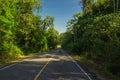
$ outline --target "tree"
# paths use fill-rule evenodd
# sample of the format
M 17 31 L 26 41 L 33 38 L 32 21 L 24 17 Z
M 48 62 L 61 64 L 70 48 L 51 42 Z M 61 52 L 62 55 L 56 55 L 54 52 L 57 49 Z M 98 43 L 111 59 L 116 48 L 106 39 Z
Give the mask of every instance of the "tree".
M 14 9 L 15 5 L 14 7 L 15 1 L 7 0 L 3 1 L 5 0 L 1 0 L 0 3 L 1 7 L 0 8 L 0 55 L 4 53 L 11 53 L 12 49 L 11 47 L 13 44 L 13 39 L 14 35 L 13 37 L 13 31 L 12 31 L 14 28 L 14 17 L 12 13 L 13 12 L 16 10 Z
M 117 12 L 118 12 L 119 8 L 119 2 L 120 4 L 119 0 L 113 0 L 114 9 L 114 13 Z
M 119 5 L 119 0 L 97 0 L 94 2 L 89 2 L 92 0 L 82 0 L 83 2 L 83 14 L 79 16 L 76 16 L 80 14 L 75 14 L 74 18 L 68 21 L 67 30 L 65 33 L 62 33 L 62 47 L 80 55 L 81 54 L 87 59 L 89 59 L 96 63 L 97 62 L 102 63 L 100 64 L 96 64 L 98 65 L 104 70 L 110 71 L 113 74 L 119 77 L 120 71 L 118 68 L 120 65 L 118 62 L 120 62 L 120 59 L 117 57 L 120 57 L 120 25 L 119 23 L 120 19 L 120 15 L 119 10 L 120 12 Z M 114 2 L 114 7 L 113 5 Z
M 91 15 L 92 15 L 92 5 L 94 1 L 95 0 L 81 0 L 81 1 L 83 5 L 83 11 L 84 15 L 88 16 Z
M 58 31 L 55 30 L 54 27 L 50 27 L 47 31 L 47 40 L 49 49 L 53 49 L 57 48 L 58 40 Z
M 15 39 L 18 46 L 22 48 L 21 49 L 25 50 L 29 49 L 31 42 L 32 38 L 31 34 L 32 36 L 31 32 L 33 32 L 36 26 L 37 25 L 34 25 L 33 21 L 35 17 L 35 15 L 33 13 L 33 9 L 38 8 L 38 4 L 39 4 L 38 0 L 19 0 L 16 5 L 17 9 L 16 16 L 15 15 L 17 22 L 15 23 L 17 23 L 15 32 L 16 38 L 17 39 Z
M 54 17 L 47 15 L 43 21 L 42 27 L 43 25 L 43 30 L 45 30 L 50 27 L 53 27 Z
M 40 4 L 40 0 L 0 0 L 0 6 L 1 4 L 0 11 L 0 61 L 5 61 L 6 63 L 6 59 L 10 59 L 19 57 L 20 55 L 24 55 L 30 52 L 35 52 L 48 50 L 52 45 L 52 48 L 56 48 L 57 43 L 58 41 L 57 36 L 58 38 L 58 33 L 54 28 L 54 24 L 53 26 L 54 21 L 54 17 L 50 16 L 46 16 L 45 19 L 41 19 L 41 16 L 35 14 L 34 11 L 38 11 L 39 14 Z

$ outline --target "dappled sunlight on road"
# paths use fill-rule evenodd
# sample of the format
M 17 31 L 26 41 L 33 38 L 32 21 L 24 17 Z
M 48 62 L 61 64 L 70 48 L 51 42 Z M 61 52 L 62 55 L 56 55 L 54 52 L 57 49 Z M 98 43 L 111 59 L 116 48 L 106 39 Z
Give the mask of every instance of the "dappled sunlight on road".
M 46 61 L 47 65 L 45 66 L 43 72 L 42 70 L 42 74 L 39 75 L 38 80 L 92 80 L 87 78 L 89 77 L 86 76 L 86 73 L 81 70 L 72 58 L 73 57 L 69 57 L 71 56 L 69 55 L 62 50 L 60 49 L 56 49 L 56 50 L 46 53 L 37 57 L 38 59 L 36 60 L 40 60 L 42 63 L 42 61 Z M 33 59 L 34 62 L 36 59 Z M 88 73 L 87 75 L 89 75 Z
M 47 54 L 40 55 L 34 58 L 29 59 L 25 59 L 24 61 L 37 62 L 45 62 L 49 61 L 50 58 L 51 60 L 52 61 L 60 61 L 61 60 L 70 61 L 70 58 L 69 60 L 68 56 L 63 55 L 59 54 L 51 53 L 53 54 L 45 53 Z
M 18 80 L 91 80 L 93 79 L 88 79 L 88 77 L 87 77 L 85 72 L 81 71 L 83 70 L 79 68 L 71 57 L 61 49 L 55 49 L 57 50 L 53 50 L 46 52 L 42 53 L 44 54 L 37 55 L 31 58 L 25 59 L 22 61 L 18 63 L 14 64 L 14 66 L 9 66 L 7 70 L 1 70 L 0 77 L 4 80 L 8 80 L 7 77 L 11 77 L 11 79 L 9 80 L 15 80 L 14 77 L 16 77 L 23 76 Z M 6 75 L 3 75 L 7 73 L 8 70 L 10 72 Z M 86 74 L 89 75 L 91 74 Z

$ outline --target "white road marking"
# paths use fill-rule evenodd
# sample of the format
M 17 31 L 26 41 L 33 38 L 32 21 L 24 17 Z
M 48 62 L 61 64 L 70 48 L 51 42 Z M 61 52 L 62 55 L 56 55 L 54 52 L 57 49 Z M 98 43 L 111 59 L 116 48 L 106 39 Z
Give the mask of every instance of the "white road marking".
M 92 80 L 90 76 L 86 73 L 84 69 L 82 69 L 82 68 L 70 55 L 69 57 L 71 58 L 72 62 L 76 64 L 79 69 L 87 76 L 89 80 Z
M 71 59 L 73 63 L 75 63 L 78 68 L 87 76 L 89 80 L 92 80 L 90 76 L 86 73 L 84 69 L 82 69 L 82 68 L 70 55 L 63 51 L 63 52 L 67 54 L 70 59 Z M 1 70 L 3 70 L 11 67 L 15 65 L 24 61 L 23 59 L 22 61 L 20 61 L 16 63 L 9 65 L 0 69 Z
M 62 50 L 62 52 L 67 54 L 70 59 L 71 59 L 73 63 L 75 63 L 78 68 L 87 76 L 89 80 L 93 80 L 92 79 L 88 74 L 88 72 L 87 74 L 83 68 L 82 70 L 82 67 L 72 58 L 69 54 Z
M 23 60 L 18 62 L 17 62 L 10 65 L 6 66 L 2 68 L 0 68 L 0 70 L 3 70 L 11 67 L 19 63 L 23 62 Z

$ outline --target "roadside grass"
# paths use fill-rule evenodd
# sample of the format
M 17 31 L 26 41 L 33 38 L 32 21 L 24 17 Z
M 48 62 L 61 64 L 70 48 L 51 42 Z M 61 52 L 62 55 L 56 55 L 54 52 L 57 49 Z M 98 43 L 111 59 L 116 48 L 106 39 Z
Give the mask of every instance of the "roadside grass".
M 19 61 L 24 59 L 32 57 L 38 54 L 31 53 L 27 55 L 20 55 L 16 57 L 14 57 L 4 58 L 4 57 L 0 59 L 0 68 L 5 66 Z
M 5 66 L 9 65 L 22 60 L 28 58 L 30 58 L 43 53 L 43 51 L 38 51 L 40 52 L 32 53 L 28 53 L 24 54 L 26 53 L 22 54 L 21 54 L 10 56 L 6 55 L 8 56 L 4 55 L 6 56 L 0 56 L 0 68 L 4 67 Z M 50 50 L 46 50 L 45 52 L 49 51 Z
M 95 61 L 88 59 L 84 57 L 84 55 L 79 56 L 81 55 L 76 55 L 72 53 L 70 55 L 78 62 L 83 65 L 87 68 L 88 68 L 88 70 L 96 75 L 97 80 L 120 80 L 120 78 L 113 75 L 111 75 L 113 74 L 108 71 L 104 69 L 102 69 L 104 68 L 100 66 L 93 62 Z
M 92 60 L 88 59 L 83 55 L 78 55 L 78 52 L 77 54 L 66 49 L 64 49 L 65 51 L 71 55 L 73 59 L 77 61 L 79 63 L 86 67 L 90 72 L 95 74 L 96 78 L 95 80 L 120 80 L 120 77 L 118 77 L 114 75 L 108 71 L 106 70 L 101 66 L 97 64 Z

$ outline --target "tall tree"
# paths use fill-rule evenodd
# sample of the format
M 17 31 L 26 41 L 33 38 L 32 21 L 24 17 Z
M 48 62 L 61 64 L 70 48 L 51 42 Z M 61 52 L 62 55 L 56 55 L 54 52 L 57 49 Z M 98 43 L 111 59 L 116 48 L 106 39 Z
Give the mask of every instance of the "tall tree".
M 13 43 L 13 35 L 14 21 L 14 17 L 13 13 L 15 10 L 14 6 L 15 8 L 15 2 L 17 1 L 5 0 L 0 0 L 0 7 L 1 5 L 0 10 L 0 54 L 5 53 L 10 53 L 12 49 L 11 48 L 11 47 Z
M 47 31 L 47 40 L 49 49 L 53 49 L 57 48 L 58 40 L 58 31 L 55 30 L 54 27 L 50 27 Z
M 36 25 L 33 24 L 34 20 L 33 22 L 35 15 L 33 13 L 33 9 L 37 8 L 35 9 L 39 8 L 35 6 L 38 5 L 39 1 L 38 3 L 38 0 L 19 0 L 16 5 L 17 7 L 17 11 L 16 18 L 17 22 L 16 31 L 16 39 L 17 43 L 21 48 L 26 49 L 29 47 L 31 41 L 30 41 L 32 37 L 30 36 L 33 29 L 34 30 L 36 26 Z
M 83 11 L 84 15 L 88 16 L 92 14 L 92 5 L 94 1 L 95 0 L 81 0 L 81 1 L 83 5 Z

